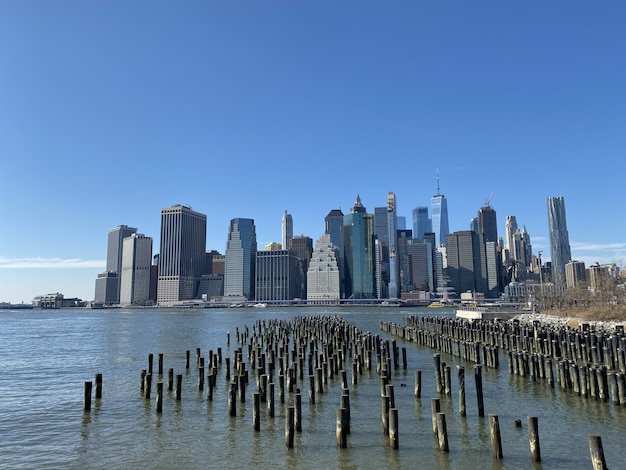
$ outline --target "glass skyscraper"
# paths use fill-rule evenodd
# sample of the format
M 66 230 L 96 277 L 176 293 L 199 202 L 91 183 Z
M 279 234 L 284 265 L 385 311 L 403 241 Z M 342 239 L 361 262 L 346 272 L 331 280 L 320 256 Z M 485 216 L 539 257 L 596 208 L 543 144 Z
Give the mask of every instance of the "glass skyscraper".
M 565 273 L 565 266 L 571 259 L 571 253 L 566 222 L 566 216 L 564 200 L 563 196 L 548 197 L 547 201 L 549 232 L 552 276 L 552 280 L 555 285 L 565 285 L 566 278 Z
M 432 229 L 435 234 L 435 238 L 436 246 L 446 243 L 446 237 L 449 232 L 447 201 L 444 195 L 440 194 L 439 185 L 439 176 L 437 176 L 437 194 L 431 198 Z
M 241 218 L 236 218 L 231 220 L 229 230 L 225 258 L 224 293 L 226 300 L 234 300 L 238 301 L 249 300 L 253 300 L 255 292 L 255 271 L 257 247 L 255 224 L 253 219 Z
M 413 209 L 413 238 L 419 239 L 423 239 L 425 233 L 432 232 L 432 224 L 430 218 L 429 219 L 428 207 L 422 206 Z
M 346 296 L 350 298 L 373 298 L 375 293 L 374 288 L 374 255 L 373 232 L 373 216 L 366 213 L 366 209 L 362 204 L 358 195 L 355 204 L 351 209 L 351 213 L 344 215 L 345 271 Z

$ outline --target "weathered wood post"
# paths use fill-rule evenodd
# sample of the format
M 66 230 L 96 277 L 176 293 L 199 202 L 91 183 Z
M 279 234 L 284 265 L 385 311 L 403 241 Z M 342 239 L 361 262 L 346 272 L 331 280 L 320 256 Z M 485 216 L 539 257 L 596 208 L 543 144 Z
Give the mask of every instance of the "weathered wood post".
M 311 404 L 315 404 L 315 379 L 314 375 L 309 375 L 308 389 L 309 399 L 309 403 Z
M 236 380 L 238 380 L 238 391 L 239 395 L 240 403 L 245 403 L 246 399 L 246 376 L 244 375 L 240 375 L 238 376 L 237 376 Z
M 101 399 L 102 397 L 103 378 L 103 374 L 98 372 L 95 376 L 95 385 L 96 383 L 95 392 L 95 399 Z
M 458 366 L 459 394 L 459 412 L 460 416 L 465 417 L 466 415 L 466 405 L 465 382 L 465 370 L 464 366 Z
M 186 357 L 185 368 L 188 369 L 190 368 L 190 350 L 187 350 L 186 353 Z
M 159 375 L 163 375 L 163 368 L 164 364 L 163 357 L 164 357 L 163 353 L 159 353 L 158 356 L 158 373 Z
M 607 466 L 606 463 L 604 453 L 600 436 L 590 435 L 589 438 L 589 443 L 592 465 L 594 470 L 607 470 Z
M 236 417 L 236 387 L 233 382 L 231 382 L 229 387 L 228 398 L 228 408 L 229 416 L 232 417 Z
M 176 377 L 176 386 L 175 397 L 176 401 L 180 401 L 181 400 L 182 392 L 182 374 L 177 374 Z
M 441 361 L 440 356 L 439 354 L 435 354 L 433 355 L 435 366 L 435 375 L 436 389 L 439 394 L 442 392 L 442 387 L 441 366 Z
M 214 388 L 215 376 L 211 372 L 207 377 L 208 386 L 207 389 L 207 401 L 213 401 L 213 392 Z
M 534 462 L 540 462 L 541 460 L 540 442 L 539 437 L 538 422 L 538 418 L 533 416 L 527 416 L 528 429 L 529 443 L 530 444 L 531 460 Z
M 158 413 L 162 413 L 163 401 L 163 383 L 164 382 L 160 381 L 155 385 L 157 385 L 156 394 L 156 412 Z
M 484 417 L 484 406 L 482 384 L 482 369 L 481 365 L 474 365 L 475 376 L 476 390 L 477 395 L 478 415 L 480 417 Z
M 384 436 L 389 434 L 389 418 L 390 400 L 387 395 L 381 395 L 381 418 Z
M 391 408 L 389 411 L 389 433 L 390 445 L 392 449 L 398 449 L 399 447 L 398 417 L 398 408 Z
M 86 411 L 90 411 L 91 409 L 91 402 L 92 386 L 92 382 L 90 381 L 85 381 L 84 384 L 84 405 L 83 410 Z
M 438 398 L 431 398 L 431 405 L 432 423 L 432 427 L 434 435 L 438 435 L 437 422 L 437 414 L 441 411 L 440 408 L 440 399 Z
M 143 369 L 140 374 L 140 393 L 143 395 L 145 392 L 145 377 L 147 373 L 147 369 Z
M 275 415 L 275 385 L 272 381 L 268 384 L 267 397 L 267 402 L 268 416 L 273 418 Z
M 153 372 L 153 355 L 151 352 L 148 356 L 148 374 L 152 374 Z
M 502 459 L 503 457 L 501 439 L 499 423 L 498 415 L 493 414 L 489 414 L 490 434 L 491 441 L 492 447 L 492 454 L 495 459 Z
M 402 357 L 403 369 L 407 369 L 407 352 L 406 347 L 402 347 Z
M 168 371 L 168 375 L 167 390 L 169 391 L 173 391 L 174 376 L 174 372 L 173 368 L 169 368 Z
M 347 435 L 345 423 L 346 423 L 346 410 L 343 408 L 338 408 L 336 414 L 336 442 L 338 448 L 347 448 Z
M 294 395 L 295 406 L 294 421 L 295 430 L 298 434 L 302 432 L 302 403 L 301 394 L 298 390 Z
M 439 412 L 436 414 L 437 428 L 437 435 L 438 439 L 439 449 L 444 452 L 449 452 L 448 440 L 445 413 Z
M 152 374 L 148 373 L 145 376 L 145 397 L 146 399 L 150 399 L 151 391 L 152 378 Z
M 256 391 L 253 395 L 253 427 L 254 431 L 260 431 L 260 393 Z
M 201 365 L 198 369 L 198 389 L 199 391 L 203 391 L 204 387 L 204 367 L 202 366 Z
M 287 448 L 294 448 L 294 430 L 295 408 L 292 406 L 288 406 L 286 411 L 287 411 L 285 423 L 285 443 Z
M 230 357 L 226 357 L 225 360 L 225 366 L 226 370 L 225 375 L 225 380 L 230 382 L 231 376 Z
M 422 387 L 421 380 L 421 370 L 416 370 L 415 373 L 415 381 L 414 390 L 415 398 L 421 398 L 421 391 Z
M 346 426 L 346 433 L 350 435 L 350 423 L 351 419 L 350 408 L 350 403 L 349 392 L 347 388 L 344 388 L 341 396 L 340 403 L 340 407 L 346 410 L 347 417 Z

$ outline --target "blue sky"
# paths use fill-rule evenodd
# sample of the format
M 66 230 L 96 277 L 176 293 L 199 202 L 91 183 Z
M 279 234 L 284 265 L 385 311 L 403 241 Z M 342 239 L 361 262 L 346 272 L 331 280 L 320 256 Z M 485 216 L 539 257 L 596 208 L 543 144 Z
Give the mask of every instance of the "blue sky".
M 348 212 L 358 193 L 369 212 L 385 204 L 388 191 L 396 192 L 399 215 L 405 215 L 410 229 L 412 208 L 430 204 L 439 171 L 441 192 L 448 200 L 451 231 L 464 230 L 488 197 L 497 213 L 499 235 L 504 236 L 505 216 L 512 215 L 529 231 L 534 251 L 543 250 L 543 260 L 549 260 L 546 197 L 564 196 L 573 258 L 589 263 L 626 261 L 625 175 L 626 125 L 626 3 L 622 1 L 376 1 L 243 0 L 166 2 L 162 1 L 37 1 L 5 0 L 0 3 L 0 197 L 0 301 L 29 302 L 35 295 L 56 292 L 92 300 L 95 278 L 105 267 L 107 230 L 123 223 L 153 237 L 158 253 L 160 209 L 182 202 L 207 215 L 207 249 L 225 250 L 229 219 L 237 217 L 255 218 L 259 245 L 280 240 L 281 216 L 286 209 L 294 216 L 294 233 L 316 238 L 324 231 L 324 217 L 334 207 Z

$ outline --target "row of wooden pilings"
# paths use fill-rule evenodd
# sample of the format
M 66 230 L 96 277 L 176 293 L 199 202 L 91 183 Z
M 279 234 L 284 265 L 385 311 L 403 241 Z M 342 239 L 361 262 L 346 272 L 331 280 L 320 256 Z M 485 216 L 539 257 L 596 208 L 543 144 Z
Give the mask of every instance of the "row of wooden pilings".
M 371 370 L 375 363 L 381 386 L 381 418 L 383 433 L 389 436 L 389 445 L 395 449 L 399 448 L 398 410 L 395 406 L 394 387 L 391 383 L 392 369 L 407 368 L 406 348 L 399 348 L 395 340 L 389 341 L 368 332 L 363 332 L 339 317 L 315 316 L 296 318 L 290 322 L 277 320 L 259 321 L 250 329 L 236 330 L 237 348 L 233 351 L 232 364 L 230 357 L 222 358 L 221 347 L 215 353 L 209 349 L 206 363 L 200 348 L 196 348 L 197 388 L 201 392 L 206 388 L 206 400 L 212 402 L 219 371 L 223 370 L 228 391 L 228 416 L 237 416 L 237 401 L 245 404 L 248 381 L 256 378 L 256 390 L 253 394 L 252 424 L 255 431 L 261 430 L 261 403 L 266 403 L 268 418 L 274 418 L 276 378 L 278 382 L 278 399 L 280 404 L 289 403 L 285 410 L 285 444 L 288 449 L 294 447 L 294 434 L 302 431 L 302 395 L 298 385 L 305 385 L 304 377 L 307 370 L 309 404 L 316 405 L 316 395 L 326 393 L 330 380 L 341 379 L 341 395 L 336 413 L 336 443 L 339 448 L 346 448 L 351 419 L 347 369 L 352 371 L 352 385 L 356 386 L 364 369 Z M 153 372 L 154 354 L 148 354 L 148 368 L 140 372 L 140 392 L 147 399 L 151 398 L 153 375 L 157 376 L 155 405 L 157 413 L 163 412 L 163 381 L 164 371 L 163 354 L 158 354 L 158 373 Z M 448 452 L 445 414 L 441 413 L 438 406 L 433 405 L 433 427 L 442 451 Z M 440 361 L 439 356 L 435 354 L 437 390 L 450 394 L 451 368 Z M 175 375 L 171 367 L 167 372 L 167 388 L 179 402 L 182 398 L 182 374 Z M 475 375 L 479 415 L 483 417 L 481 364 L 475 364 Z M 421 370 L 415 372 L 415 397 L 421 398 Z M 459 407 L 459 413 L 465 414 L 464 385 Z M 191 351 L 187 349 L 185 369 L 189 372 Z M 459 381 L 464 384 L 464 369 L 459 368 Z M 230 332 L 226 341 L 230 347 Z M 85 399 L 87 396 L 87 383 L 85 383 Z
M 531 327 L 522 325 L 517 320 L 510 323 L 495 321 L 468 320 L 443 317 L 407 315 L 405 326 L 389 322 L 380 322 L 380 329 L 392 335 L 437 350 L 466 361 L 474 363 L 479 416 L 484 416 L 480 366 L 499 368 L 499 348 L 507 349 L 509 373 L 537 380 L 544 379 L 548 385 L 555 387 L 553 361 L 557 362 L 556 372 L 557 382 L 561 389 L 574 392 L 582 397 L 608 401 L 610 395 L 614 404 L 626 405 L 626 392 L 624 368 L 624 353 L 626 346 L 623 327 L 618 326 L 614 334 L 608 334 L 603 331 L 596 333 L 590 329 L 588 324 L 581 325 L 580 333 L 568 327 L 559 328 L 542 326 L 539 321 L 534 321 Z M 435 380 L 438 393 L 450 394 L 451 368 L 441 361 L 439 354 L 435 354 Z M 606 469 L 600 436 L 589 436 L 589 446 L 594 469 Z M 527 417 L 532 461 L 540 461 L 540 453 L 536 417 Z M 497 415 L 489 415 L 490 431 L 494 457 L 501 458 L 502 453 Z M 447 445 L 447 438 L 437 429 L 437 420 L 441 421 L 445 430 L 445 417 L 439 417 L 438 399 L 432 399 L 433 421 L 433 430 L 438 437 L 442 451 Z M 459 365 L 459 411 L 463 417 L 465 412 L 464 367 Z M 575 360 L 591 359 L 592 363 L 578 365 Z M 568 360 L 560 357 L 561 351 L 567 351 Z

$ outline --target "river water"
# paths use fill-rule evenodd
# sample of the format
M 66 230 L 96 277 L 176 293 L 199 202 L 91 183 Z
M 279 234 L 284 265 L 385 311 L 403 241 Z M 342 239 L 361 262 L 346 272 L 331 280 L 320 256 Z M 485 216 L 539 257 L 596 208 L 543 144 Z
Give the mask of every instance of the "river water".
M 626 468 L 626 407 L 582 398 L 539 382 L 509 374 L 505 355 L 501 354 L 499 370 L 483 368 L 485 416 L 479 418 L 471 363 L 466 363 L 467 417 L 458 416 L 458 381 L 453 373 L 451 397 L 436 394 L 433 350 L 398 340 L 398 346 L 407 348 L 408 368 L 394 369 L 392 379 L 399 416 L 399 449 L 393 450 L 382 431 L 380 385 L 377 370 L 365 371 L 356 386 L 350 383 L 351 427 L 347 449 L 336 448 L 335 427 L 341 392 L 340 379 L 330 380 L 325 394 L 317 394 L 315 406 L 308 403 L 307 383 L 297 383 L 302 390 L 302 433 L 296 434 L 294 449 L 285 448 L 285 407 L 294 402 L 288 395 L 285 405 L 276 404 L 276 417 L 270 418 L 262 406 L 260 432 L 254 432 L 252 418 L 253 377 L 248 387 L 246 404 L 237 404 L 237 417 L 228 417 L 225 366 L 220 370 L 212 403 L 198 390 L 194 351 L 199 346 L 204 356 L 221 346 L 223 357 L 232 357 L 238 346 L 234 330 L 253 326 L 257 320 L 290 320 L 298 315 L 340 315 L 360 329 L 392 338 L 378 329 L 381 320 L 403 323 L 406 314 L 434 314 L 431 308 L 327 307 L 266 308 L 231 309 L 29 310 L 0 312 L 0 468 L 161 468 L 166 469 L 225 468 L 308 468 L 541 469 L 591 469 L 588 435 L 601 435 L 608 468 Z M 158 353 L 164 354 L 164 369 L 173 368 L 175 374 L 183 374 L 182 400 L 177 402 L 171 392 L 165 392 L 162 414 L 156 412 L 154 387 L 150 401 L 140 393 L 140 371 L 147 368 L 149 354 L 154 354 L 156 368 Z M 450 453 L 441 452 L 432 431 L 430 398 L 439 397 L 447 423 Z M 526 421 L 527 416 L 538 416 L 542 463 L 531 463 Z M 91 412 L 83 412 L 84 381 L 95 381 L 95 373 L 103 373 L 103 398 L 92 402 Z M 504 459 L 493 460 L 487 414 L 498 414 Z M 414 373 L 422 370 L 422 398 L 416 400 L 413 393 Z M 185 372 L 185 350 L 192 350 L 191 371 Z M 442 353 L 442 360 L 454 367 L 459 361 Z M 450 315 L 454 312 L 437 308 L 436 315 Z M 522 420 L 522 428 L 514 426 L 515 420 Z

